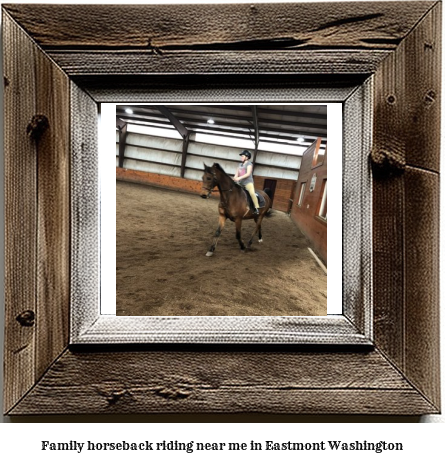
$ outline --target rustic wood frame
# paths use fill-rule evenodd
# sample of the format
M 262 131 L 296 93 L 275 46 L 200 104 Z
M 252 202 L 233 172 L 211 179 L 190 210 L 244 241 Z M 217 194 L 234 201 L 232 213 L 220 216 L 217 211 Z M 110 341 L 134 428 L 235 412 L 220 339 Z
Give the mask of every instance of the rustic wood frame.
M 291 4 L 143 6 L 125 5 L 3 5 L 5 124 L 6 267 L 5 272 L 5 368 L 4 411 L 8 415 L 74 413 L 321 413 L 423 414 L 440 412 L 438 270 L 438 215 L 440 100 L 441 2 Z M 362 88 L 368 79 L 372 79 L 372 145 L 369 151 L 373 170 L 372 313 L 355 312 L 351 324 L 368 342 L 360 345 L 356 339 L 326 340 L 321 344 L 276 345 L 168 344 L 102 344 L 73 341 L 70 328 L 70 302 L 74 294 L 90 307 L 95 296 L 79 293 L 72 275 L 71 250 L 78 250 L 76 261 L 87 260 L 91 250 L 76 249 L 73 238 L 88 236 L 95 225 L 85 217 L 95 192 L 82 170 L 72 172 L 72 156 L 94 165 L 95 127 L 79 123 L 83 113 L 90 114 L 98 102 L 116 101 L 116 97 L 143 100 L 152 95 L 179 101 L 198 88 L 206 88 L 218 101 L 221 88 L 241 99 L 246 89 L 259 86 L 289 92 L 296 88 Z M 74 206 L 70 204 L 72 179 L 85 184 Z M 331 324 L 327 318 L 325 328 L 313 328 L 317 337 Z M 84 227 L 76 236 L 71 229 L 83 223 Z M 197 21 L 182 21 L 191 16 Z

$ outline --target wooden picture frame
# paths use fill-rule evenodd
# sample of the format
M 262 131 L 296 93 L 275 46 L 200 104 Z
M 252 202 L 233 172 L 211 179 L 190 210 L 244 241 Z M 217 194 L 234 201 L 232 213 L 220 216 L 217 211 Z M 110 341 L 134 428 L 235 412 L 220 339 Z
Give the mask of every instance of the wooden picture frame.
M 176 413 L 400 414 L 413 415 L 440 412 L 438 291 L 441 28 L 441 2 L 399 2 L 191 5 L 2 5 L 5 112 L 5 213 L 6 219 L 4 412 L 9 415 L 45 414 Z M 352 249 L 351 262 L 361 266 L 343 270 L 344 281 L 356 280 L 360 293 L 346 293 L 346 309 L 342 319 L 320 321 L 303 319 L 291 344 L 282 338 L 264 345 L 259 337 L 244 340 L 166 339 L 139 337 L 130 323 L 113 323 L 97 317 L 98 275 L 91 266 L 99 249 L 97 238 L 97 132 L 92 118 L 100 102 L 162 100 L 182 101 L 204 90 L 213 101 L 223 101 L 228 92 L 241 101 L 252 88 L 273 89 L 276 95 L 289 95 L 298 88 L 315 94 L 322 89 L 354 89 L 355 114 L 364 117 L 350 125 L 363 131 L 354 144 L 372 168 L 372 187 L 365 184 L 364 195 L 372 189 L 372 233 L 349 217 L 358 242 L 344 244 Z M 364 110 L 367 97 L 372 105 L 369 114 Z M 370 254 L 363 254 L 364 243 L 370 245 Z M 356 273 L 363 269 L 371 271 L 365 276 Z M 345 194 L 345 202 L 358 202 Z M 72 315 L 73 301 L 78 310 Z

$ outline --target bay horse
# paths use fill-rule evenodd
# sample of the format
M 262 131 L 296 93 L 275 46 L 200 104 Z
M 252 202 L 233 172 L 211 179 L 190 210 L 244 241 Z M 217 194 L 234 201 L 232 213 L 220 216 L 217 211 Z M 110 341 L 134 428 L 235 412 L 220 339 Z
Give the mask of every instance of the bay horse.
M 215 250 L 218 240 L 225 225 L 226 220 L 229 219 L 235 223 L 236 229 L 236 237 L 242 251 L 246 251 L 246 247 L 241 238 L 241 227 L 243 219 L 255 219 L 256 227 L 248 243 L 248 249 L 252 244 L 254 237 L 258 232 L 259 242 L 262 242 L 261 224 L 264 216 L 269 210 L 271 206 L 271 200 L 267 193 L 261 190 L 257 191 L 264 197 L 265 205 L 259 209 L 259 215 L 254 215 L 253 211 L 249 208 L 248 193 L 226 173 L 218 163 L 214 163 L 212 167 L 204 165 L 204 173 L 202 179 L 201 198 L 209 198 L 214 188 L 217 187 L 220 194 L 220 202 L 218 207 L 219 215 L 219 224 L 215 233 L 213 242 L 206 254 L 208 256 L 212 256 Z

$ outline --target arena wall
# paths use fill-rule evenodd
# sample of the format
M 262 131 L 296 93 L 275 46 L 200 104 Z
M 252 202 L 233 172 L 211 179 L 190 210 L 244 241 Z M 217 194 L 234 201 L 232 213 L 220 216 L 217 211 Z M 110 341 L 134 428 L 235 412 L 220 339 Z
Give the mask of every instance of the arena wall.
M 160 174 L 141 171 L 123 168 L 116 168 L 116 179 L 120 181 L 134 182 L 144 184 L 191 193 L 199 194 L 202 185 L 201 181 L 188 179 Z M 273 204 L 273 209 L 288 213 L 290 209 L 292 202 L 293 191 L 297 182 L 291 180 L 277 179 L 254 176 L 255 187 L 258 189 L 263 189 L 265 179 L 271 179 L 277 181 Z M 211 195 L 218 196 L 217 192 Z
M 234 175 L 240 161 L 239 155 L 241 148 L 194 141 L 194 134 L 188 144 L 183 173 L 181 173 L 182 157 L 182 140 L 152 135 L 128 132 L 125 145 L 125 156 L 123 162 L 123 167 L 119 167 L 119 134 L 117 130 L 116 135 L 116 178 L 120 180 L 148 184 L 186 192 L 199 193 L 204 164 L 211 166 L 215 162 L 220 164 L 229 175 Z M 289 213 L 291 209 L 296 183 L 298 179 L 302 157 L 297 155 L 291 155 L 258 150 L 256 157 L 254 169 L 254 180 L 256 189 L 263 189 L 267 185 L 274 190 L 273 209 Z M 245 141 L 240 140 L 240 144 L 245 144 Z
M 303 233 L 307 237 L 318 256 L 327 264 L 327 219 L 320 217 L 320 208 L 323 196 L 323 192 L 327 182 L 327 149 L 321 160 L 323 161 L 314 164 L 313 161 L 316 160 L 318 148 L 315 145 L 308 149 L 304 155 L 301 166 L 299 179 L 295 191 L 293 205 L 291 212 L 291 217 Z M 316 175 L 316 181 L 312 192 L 309 188 L 314 175 Z M 304 194 L 300 200 L 302 184 L 305 184 Z M 327 200 L 326 202 L 326 211 L 327 209 Z

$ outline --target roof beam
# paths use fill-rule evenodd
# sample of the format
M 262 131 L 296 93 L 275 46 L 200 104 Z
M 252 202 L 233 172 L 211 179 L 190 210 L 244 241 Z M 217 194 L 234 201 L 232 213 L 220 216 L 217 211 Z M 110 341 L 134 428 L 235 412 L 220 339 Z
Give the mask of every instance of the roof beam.
M 314 119 L 314 114 L 308 113 L 302 113 L 303 116 L 292 115 L 283 113 L 283 116 L 298 118 L 302 118 L 306 121 L 284 120 L 276 120 L 268 118 L 258 118 L 258 123 L 272 124 L 292 127 L 296 125 L 302 127 L 317 128 L 326 130 L 327 120 L 325 115 L 323 119 L 317 117 L 318 123 L 308 123 L 306 119 Z M 236 121 L 247 121 L 250 115 L 232 115 L 212 112 L 210 111 L 206 112 L 185 110 L 175 108 L 173 112 L 177 115 L 179 114 L 189 121 L 200 121 L 191 117 L 187 117 L 184 115 L 190 115 L 207 117 L 211 115 L 214 120 L 225 120 L 225 124 L 237 124 Z M 261 107 L 256 106 L 259 113 L 261 111 Z M 263 110 L 266 112 L 269 110 Z M 234 121 L 231 123 L 230 120 Z
M 188 135 L 189 131 L 188 130 L 165 106 L 157 106 L 156 108 L 166 117 L 167 117 L 183 138 L 184 140 Z
M 325 137 L 327 133 L 325 125 L 322 129 L 317 129 L 313 126 L 307 123 L 289 123 L 285 124 L 278 122 L 272 122 L 276 127 L 263 125 L 263 118 L 258 118 L 258 125 L 261 133 L 270 133 L 295 135 L 295 137 L 300 136 Z M 219 126 L 221 130 L 229 132 L 240 132 L 242 133 L 247 131 L 252 127 L 249 124 L 231 123 L 227 121 L 218 123 L 214 126 L 209 126 L 206 122 L 194 119 L 189 119 L 187 125 L 190 130 L 209 129 L 212 127 Z M 137 121 L 143 121 L 152 124 L 171 124 L 167 119 L 163 120 L 157 119 L 156 115 L 148 116 L 136 114 L 128 115 L 118 111 L 117 115 L 129 122 L 134 124 L 138 124 Z M 307 129 L 303 126 L 308 126 L 311 128 Z M 283 126 L 280 129 L 279 125 Z
M 326 120 L 327 116 L 327 113 L 319 113 L 306 111 L 290 110 L 286 110 L 270 108 L 265 108 L 265 106 L 259 105 L 260 109 L 263 113 L 267 113 L 292 117 L 322 119 Z M 248 112 L 248 107 L 244 106 L 233 106 L 215 105 L 211 108 L 230 109 L 237 111 L 241 111 Z M 323 107 L 326 105 L 321 105 L 319 106 Z M 290 108 L 296 108 L 296 106 Z
M 127 131 L 127 123 L 123 122 L 123 121 L 116 117 L 116 124 L 119 130 L 119 160 L 118 164 L 119 168 L 123 168 L 125 156 L 126 141 L 128 132 Z M 120 123 L 124 123 L 121 126 Z
M 118 117 L 116 115 L 116 129 L 117 127 L 120 131 L 124 126 L 128 125 L 126 124 L 128 123 L 122 120 Z
M 186 163 L 188 152 L 188 147 L 190 139 L 191 132 L 188 132 L 186 136 L 183 140 L 182 156 L 181 161 L 181 173 L 180 171 L 181 178 L 185 178 L 185 173 Z
M 267 129 L 263 129 L 261 132 L 263 141 L 267 138 L 272 139 L 289 141 L 295 143 L 292 145 L 300 145 L 296 141 L 296 137 L 302 137 L 307 140 L 314 140 L 318 137 L 322 137 L 325 139 L 324 135 L 319 133 L 313 133 L 298 131 L 271 131 Z M 206 134 L 221 135 L 222 132 L 224 136 L 229 134 L 233 137 L 237 137 L 243 139 L 242 135 L 249 137 L 250 133 L 247 126 L 243 131 L 240 126 L 238 130 L 235 130 L 227 128 L 220 128 L 213 126 L 201 126 L 192 124 L 194 125 L 189 125 L 190 129 L 190 132 L 194 132 Z M 172 129 L 168 122 L 152 121 L 145 118 L 136 118 L 128 119 L 127 123 L 147 127 L 166 129 Z

